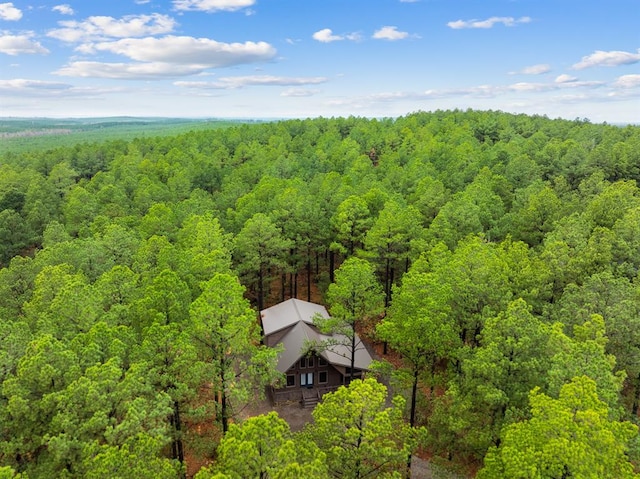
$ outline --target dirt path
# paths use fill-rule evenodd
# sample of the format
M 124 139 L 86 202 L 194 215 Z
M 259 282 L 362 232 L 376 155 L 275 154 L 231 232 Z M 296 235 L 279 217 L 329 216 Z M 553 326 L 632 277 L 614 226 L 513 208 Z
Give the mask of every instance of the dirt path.
M 273 406 L 268 399 L 264 399 L 251 404 L 238 414 L 242 420 L 262 414 L 266 414 L 272 411 L 276 411 L 280 417 L 284 419 L 289 425 L 293 432 L 299 431 L 308 423 L 312 421 L 312 409 L 303 409 L 298 402 L 294 403 L 277 405 Z
M 265 414 L 272 411 L 276 411 L 289 425 L 293 432 L 299 431 L 308 423 L 312 421 L 312 409 L 307 409 L 303 408 L 297 403 L 284 404 L 273 406 L 268 399 L 264 399 L 246 407 L 239 415 L 243 420 L 256 415 Z M 412 460 L 412 479 L 432 479 L 432 476 L 428 461 L 415 456 Z

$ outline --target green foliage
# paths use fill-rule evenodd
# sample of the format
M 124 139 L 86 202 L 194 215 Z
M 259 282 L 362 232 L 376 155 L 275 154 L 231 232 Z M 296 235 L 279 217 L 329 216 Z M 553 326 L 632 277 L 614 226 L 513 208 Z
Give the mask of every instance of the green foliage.
M 135 464 L 112 475 L 180 475 L 181 447 L 212 451 L 218 430 L 253 393 L 276 380 L 274 351 L 261 346 L 254 303 L 260 309 L 288 297 L 302 297 L 330 306 L 334 330 L 351 338 L 357 327 L 378 334 L 400 357 L 392 384 L 414 400 L 409 422 L 430 424 L 431 453 L 478 459 L 501 439 L 499 431 L 528 416 L 524 398 L 533 386 L 554 399 L 575 376 L 588 375 L 608 408 L 609 420 L 637 416 L 640 402 L 640 357 L 638 353 L 638 272 L 640 268 L 640 129 L 505 113 L 455 110 L 416 113 L 395 119 L 322 118 L 253 124 L 181 123 L 159 120 L 117 122 L 71 120 L 63 127 L 76 133 L 4 139 L 0 151 L 21 144 L 21 153 L 0 153 L 0 451 L 0 463 L 33 477 L 99 477 L 110 463 Z M 102 141 L 128 127 L 131 141 Z M 49 130 L 52 123 L 7 128 Z M 204 421 L 213 426 L 200 438 L 196 426 Z M 80 134 L 86 143 L 70 146 Z M 161 131 L 175 136 L 148 136 Z
M 424 226 L 429 226 L 433 220 L 438 214 L 440 210 L 448 201 L 449 193 L 441 181 L 430 176 L 425 176 L 419 180 L 415 188 L 415 192 L 408 198 L 411 203 L 422 214 Z
M 331 224 L 336 232 L 336 242 L 332 244 L 333 248 L 343 253 L 353 254 L 356 248 L 363 245 L 366 233 L 371 226 L 372 220 L 368 205 L 363 198 L 356 196 L 350 196 L 339 205 L 331 219 Z
M 434 258 L 437 262 L 431 266 L 439 281 L 451 288 L 451 317 L 456 321 L 456 329 L 463 343 L 472 347 L 476 346 L 486 318 L 493 316 L 505 309 L 513 295 L 509 281 L 509 265 L 502 253 L 495 244 L 487 242 L 481 237 L 470 236 L 460 243 L 449 257 Z
M 88 331 L 97 319 L 98 311 L 98 302 L 87 279 L 83 274 L 74 272 L 72 267 L 66 264 L 46 267 L 36 276 L 32 299 L 24 305 L 25 316 L 33 331 L 38 331 L 69 340 L 79 333 Z
M 282 268 L 286 265 L 285 255 L 292 245 L 290 241 L 283 237 L 281 230 L 268 216 L 262 213 L 257 213 L 247 221 L 236 237 L 234 251 L 234 256 L 240 274 L 244 277 L 246 281 L 257 286 L 258 296 L 258 309 L 263 310 L 265 284 L 270 278 L 269 271 L 273 268 Z
M 353 257 L 345 261 L 335 273 L 336 280 L 329 288 L 327 295 L 327 300 L 332 318 L 339 322 L 350 325 L 356 321 L 370 319 L 381 311 L 381 292 L 380 287 L 375 278 L 371 264 L 368 261 Z
M 170 240 L 174 239 L 177 229 L 175 214 L 169 206 L 163 203 L 154 203 L 149 209 L 146 214 L 142 217 L 139 229 L 144 239 L 150 238 L 152 236 L 164 236 Z
M 498 443 L 502 426 L 526 416 L 528 393 L 532 388 L 545 386 L 545 376 L 550 366 L 550 362 L 547 353 L 550 331 L 542 322 L 531 314 L 528 305 L 521 299 L 511 303 L 506 310 L 495 317 L 487 319 L 477 348 L 470 352 L 461 365 L 462 372 L 449 384 L 448 392 L 434 400 L 435 408 L 429 422 L 435 447 L 441 451 L 454 447 L 459 452 L 481 459 L 489 447 Z
M 208 212 L 202 215 L 192 215 L 187 218 L 178 232 L 178 243 L 185 255 L 189 260 L 186 265 L 186 280 L 190 287 L 193 295 L 197 296 L 201 291 L 201 284 L 211 278 L 216 273 L 222 273 L 229 272 L 231 267 L 230 238 L 223 231 L 217 218 Z
M 608 340 L 604 344 L 606 353 L 616 356 L 616 368 L 625 371 L 626 399 L 632 406 L 632 413 L 637 407 L 637 399 L 640 386 L 640 351 L 639 346 L 640 322 L 640 289 L 625 277 L 617 278 L 610 272 L 593 274 L 582 286 L 572 284 L 568 285 L 557 307 L 551 311 L 553 319 L 564 324 L 566 332 L 571 332 L 575 326 L 581 326 L 590 321 L 595 313 L 603 318 Z
M 417 447 L 419 437 L 424 431 L 411 429 L 403 421 L 404 400 L 399 396 L 394 398 L 392 407 L 386 407 L 387 388 L 373 379 L 353 380 L 348 387 L 341 386 L 336 392 L 326 394 L 321 403 L 317 405 L 313 412 L 313 422 L 307 428 L 302 438 L 312 440 L 327 456 L 327 463 L 330 477 L 336 477 L 358 479 L 368 477 L 400 477 L 406 466 L 408 457 Z
M 17 473 L 11 467 L 7 466 L 0 466 L 0 479 L 28 479 L 28 475 L 27 474 L 23 474 Z
M 146 477 L 151 477 L 161 479 L 174 479 L 180 475 L 181 467 L 172 461 L 161 456 L 161 450 L 164 444 L 157 439 L 144 434 L 140 434 L 129 439 L 122 446 L 100 445 L 96 443 L 90 443 L 85 446 L 84 453 L 85 458 L 82 464 L 83 476 L 88 479 L 99 479 L 107 477 L 117 479 L 136 479 Z
M 15 255 L 22 252 L 25 248 L 29 246 L 32 239 L 32 235 L 27 224 L 22 216 L 12 209 L 4 209 L 0 211 L 0 264 L 5 264 Z
M 400 270 L 408 264 L 413 252 L 412 244 L 417 243 L 421 237 L 420 218 L 418 210 L 411 206 L 404 206 L 394 201 L 387 201 L 377 219 L 367 233 L 365 240 L 365 247 L 367 251 L 374 259 L 377 264 L 378 270 L 383 272 L 382 276 L 384 281 L 386 298 L 385 305 L 389 304 L 391 300 L 391 290 L 394 283 L 396 269 Z
M 156 136 L 169 136 L 184 132 L 207 129 L 228 128 L 239 122 L 228 120 L 206 120 L 202 121 L 183 119 L 145 119 L 123 118 L 87 119 L 23 120 L 13 119 L 3 119 L 0 123 L 0 132 L 9 133 L 9 138 L 3 138 L 0 154 L 6 154 L 10 152 L 35 152 L 48 150 L 52 148 L 69 147 L 85 142 L 83 146 L 92 148 L 96 148 L 100 143 L 107 142 L 105 146 L 110 147 L 116 139 L 131 140 L 141 137 Z
M 17 256 L 12 259 L 8 267 L 0 268 L 0 317 L 6 320 L 12 320 L 21 315 L 24 303 L 31 297 L 34 281 L 38 272 L 38 268 L 33 260 L 25 257 Z
M 505 225 L 505 229 L 511 234 L 514 239 L 523 241 L 533 247 L 538 246 L 542 241 L 547 233 L 553 230 L 555 221 L 560 219 L 562 202 L 550 186 L 539 181 L 533 183 L 528 186 L 517 191 L 513 209 L 503 217 L 502 221 Z
M 346 347 L 350 355 L 351 375 L 353 378 L 356 352 L 365 347 L 355 330 L 358 324 L 364 325 L 371 322 L 382 309 L 383 305 L 383 293 L 375 277 L 373 268 L 369 262 L 356 257 L 351 257 L 344 262 L 335 274 L 335 282 L 330 285 L 327 292 L 326 299 L 329 306 L 330 318 L 314 317 L 314 324 L 322 331 L 332 334 L 338 334 L 343 340 L 338 339 L 339 344 Z M 317 348 L 331 349 L 335 344 L 336 339 L 330 339 L 324 344 L 312 345 Z
M 584 375 L 596 382 L 599 396 L 607 405 L 612 415 L 618 417 L 620 413 L 619 400 L 619 393 L 626 374 L 622 371 L 614 373 L 615 367 L 615 356 L 606 354 L 605 347 L 608 341 L 602 316 L 595 314 L 582 325 L 575 325 L 573 329 L 573 339 L 564 335 L 557 324 L 551 336 L 550 351 L 552 358 L 551 366 L 548 372 L 550 393 L 555 396 L 571 378 Z
M 595 382 L 581 375 L 563 386 L 558 399 L 554 399 L 534 389 L 530 395 L 531 419 L 507 426 L 502 433 L 502 442 L 500 446 L 491 450 L 485 459 L 485 467 L 478 474 L 478 479 L 505 478 L 538 478 L 558 479 L 566 477 L 584 478 L 621 479 L 638 477 L 627 457 L 630 441 L 638 436 L 638 427 L 628 422 L 619 422 L 610 419 L 607 405 L 599 400 Z
M 144 311 L 141 327 L 143 329 L 155 322 L 167 325 L 174 323 L 178 324 L 186 322 L 188 317 L 191 300 L 191 294 L 187 285 L 182 281 L 177 273 L 166 268 L 153 278 L 152 282 L 147 286 L 142 300 L 143 304 L 139 306 L 139 310 Z
M 314 443 L 295 439 L 291 433 L 288 424 L 273 411 L 268 414 L 253 417 L 238 425 L 232 424 L 218 447 L 218 456 L 214 470 L 229 478 L 266 477 L 284 479 L 292 479 L 300 477 L 315 479 L 326 478 L 328 473 L 325 461 L 326 456 Z M 197 477 L 208 477 L 203 470 Z
M 419 392 L 418 383 L 421 379 L 424 384 L 429 386 L 432 394 L 438 382 L 437 364 L 441 361 L 450 359 L 453 352 L 460 347 L 460 340 L 454 322 L 450 316 L 451 288 L 446 284 L 440 283 L 435 274 L 423 272 L 425 259 L 420 259 L 404 277 L 402 285 L 396 292 L 389 312 L 377 326 L 376 331 L 379 337 L 388 343 L 396 351 L 400 352 L 403 362 L 403 368 L 399 370 L 410 378 L 406 387 L 411 387 L 410 425 L 414 425 L 416 421 L 416 403 Z
M 218 273 L 204 285 L 202 294 L 191 304 L 190 313 L 191 322 L 189 330 L 199 349 L 199 357 L 207 363 L 208 374 L 212 382 L 213 391 L 220 395 L 216 416 L 226 433 L 229 420 L 233 415 L 233 406 L 246 403 L 254 396 L 262 393 L 264 386 L 274 384 L 281 378 L 275 367 L 279 350 L 259 344 L 259 329 L 255 314 L 243 296 L 244 288 L 235 277 L 228 274 Z
M 130 314 L 131 306 L 135 301 L 140 293 L 138 286 L 139 276 L 126 266 L 117 265 L 110 270 L 102 274 L 93 285 L 97 300 L 104 312 L 101 315 L 101 319 L 109 324 L 131 326 L 131 318 Z

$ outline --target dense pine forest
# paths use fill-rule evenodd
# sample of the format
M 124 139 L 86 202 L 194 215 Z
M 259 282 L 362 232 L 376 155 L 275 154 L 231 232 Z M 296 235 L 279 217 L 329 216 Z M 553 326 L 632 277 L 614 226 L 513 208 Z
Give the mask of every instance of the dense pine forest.
M 322 118 L 236 125 L 166 137 L 117 140 L 2 155 L 0 168 L 0 478 L 325 478 L 406 477 L 411 454 L 419 454 L 446 468 L 481 478 L 639 478 L 640 336 L 640 128 L 472 110 L 421 112 L 394 119 Z M 294 433 L 275 412 L 240 422 L 237 411 L 283 379 L 275 369 L 276 351 L 262 345 L 258 311 L 293 296 L 339 309 L 338 289 L 361 301 L 356 327 L 383 353 L 369 377 L 324 397 L 304 431 Z

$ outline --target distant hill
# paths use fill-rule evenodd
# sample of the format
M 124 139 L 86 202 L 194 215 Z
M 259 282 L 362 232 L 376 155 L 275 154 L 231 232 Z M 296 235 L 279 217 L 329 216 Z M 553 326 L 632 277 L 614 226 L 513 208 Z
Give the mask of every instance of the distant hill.
M 259 120 L 209 119 L 171 118 L 153 117 L 124 117 L 70 118 L 0 118 L 0 153 L 47 149 L 72 145 L 84 142 L 98 142 L 117 139 L 130 140 L 134 138 L 173 135 L 195 130 L 222 128 L 243 123 L 253 123 Z

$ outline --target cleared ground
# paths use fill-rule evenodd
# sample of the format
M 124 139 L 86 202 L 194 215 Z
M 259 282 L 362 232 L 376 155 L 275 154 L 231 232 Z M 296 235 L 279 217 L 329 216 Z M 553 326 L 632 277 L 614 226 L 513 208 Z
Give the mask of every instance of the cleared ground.
M 242 411 L 241 416 L 244 419 L 254 416 L 267 413 L 272 411 L 276 411 L 280 417 L 287 421 L 292 431 L 298 431 L 302 429 L 305 424 L 312 421 L 312 409 L 308 409 L 302 408 L 300 404 L 295 403 L 273 406 L 268 399 L 254 403 Z M 412 461 L 412 479 L 435 479 L 428 462 L 418 457 L 414 457 Z

